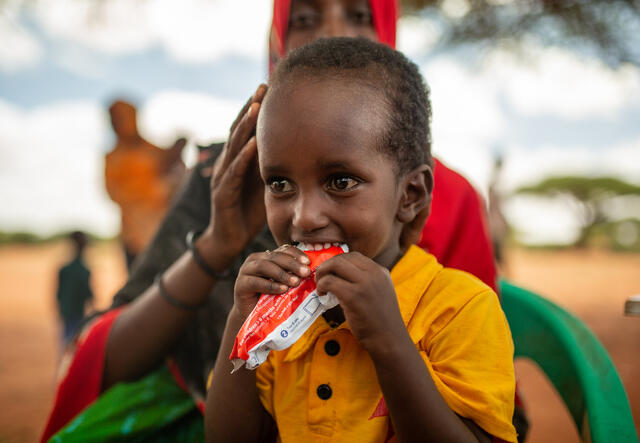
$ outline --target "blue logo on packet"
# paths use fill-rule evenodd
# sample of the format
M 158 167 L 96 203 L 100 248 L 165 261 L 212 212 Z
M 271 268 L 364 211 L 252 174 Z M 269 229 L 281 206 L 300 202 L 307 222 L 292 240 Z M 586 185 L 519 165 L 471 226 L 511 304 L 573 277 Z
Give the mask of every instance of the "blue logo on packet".
M 280 334 L 282 338 L 286 338 L 288 335 L 288 334 L 287 330 L 282 330 Z

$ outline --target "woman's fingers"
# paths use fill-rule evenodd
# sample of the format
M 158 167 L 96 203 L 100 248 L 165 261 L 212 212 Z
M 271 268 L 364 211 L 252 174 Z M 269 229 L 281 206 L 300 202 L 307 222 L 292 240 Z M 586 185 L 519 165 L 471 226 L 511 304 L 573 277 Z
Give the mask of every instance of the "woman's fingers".
M 241 188 L 247 171 L 256 155 L 257 145 L 255 136 L 250 138 L 244 147 L 227 167 L 228 173 L 224 176 L 223 180 L 229 189 L 237 190 Z
M 252 103 L 256 102 L 261 103 L 267 90 L 267 84 L 260 84 L 256 90 L 251 98 L 246 102 L 241 110 L 232 124 L 230 128 L 230 134 L 233 132 L 243 117 L 246 113 Z
M 246 144 L 248 140 L 255 132 L 258 114 L 261 103 L 267 91 L 267 85 L 261 84 L 252 97 L 243 108 L 234 122 L 231 127 L 229 138 L 226 143 L 223 152 L 224 159 L 222 163 L 222 168 L 227 168 L 232 161 L 236 158 L 236 156 Z
M 246 144 L 254 131 L 256 125 L 258 112 L 260 104 L 252 103 L 251 104 L 240 120 L 236 127 L 231 132 L 229 138 L 225 144 L 220 158 L 216 165 L 218 171 L 223 174 L 235 159 L 237 155 Z

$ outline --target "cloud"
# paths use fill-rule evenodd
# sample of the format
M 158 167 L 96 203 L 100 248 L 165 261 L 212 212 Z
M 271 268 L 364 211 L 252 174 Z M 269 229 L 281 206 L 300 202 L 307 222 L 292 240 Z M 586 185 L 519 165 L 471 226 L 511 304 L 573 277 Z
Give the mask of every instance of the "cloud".
M 6 2 L 0 10 L 0 47 L 0 70 L 11 73 L 36 66 L 43 59 L 43 50 L 40 43 L 37 38 L 22 25 L 18 21 L 19 11 L 16 2 Z
M 503 188 L 507 190 L 513 190 L 520 186 L 532 184 L 550 176 L 569 175 L 600 176 L 612 176 L 640 185 L 640 175 L 638 174 L 640 162 L 640 137 L 632 141 L 616 146 L 612 146 L 604 150 L 577 148 L 568 149 L 561 146 L 550 146 L 540 149 L 531 150 L 513 147 L 507 150 L 503 172 Z
M 515 227 L 519 241 L 529 244 L 572 244 L 578 237 L 580 226 L 566 201 L 559 199 L 546 199 L 526 196 L 520 196 L 507 202 L 504 206 L 505 215 L 509 221 Z
M 433 20 L 429 20 L 413 15 L 401 17 L 398 22 L 397 35 L 397 49 L 401 51 L 408 56 L 416 58 L 423 56 L 431 50 L 436 44 L 442 32 Z
M 55 2 L 37 2 L 34 14 L 37 20 L 51 37 L 69 41 L 110 54 L 128 54 L 148 49 L 155 45 L 163 47 L 175 60 L 186 63 L 200 63 L 215 60 L 229 54 L 261 58 L 265 56 L 268 25 L 271 17 L 270 2 L 259 0 L 244 1 L 241 8 L 235 0 L 220 0 L 213 2 L 206 0 L 186 0 L 178 2 L 167 0 L 149 0 L 141 2 L 132 2 L 128 0 L 107 0 L 99 2 L 80 2 L 73 0 L 59 0 Z
M 582 58 L 566 49 L 529 46 L 522 49 L 528 53 L 528 63 L 524 62 L 512 53 L 502 50 L 493 51 L 486 62 L 482 75 L 499 86 L 497 91 L 502 92 L 512 107 L 525 115 L 550 115 L 568 119 L 582 119 L 593 116 L 606 118 L 613 112 L 632 103 L 637 104 L 640 99 L 640 72 L 637 68 L 626 65 L 614 71 L 598 60 Z
M 0 199 L 3 203 L 3 210 L 0 214 L 0 229 L 33 231 L 45 235 L 65 230 L 78 228 L 103 235 L 115 235 L 119 228 L 119 211 L 109 199 L 104 189 L 104 155 L 111 147 L 113 137 L 106 113 L 101 103 L 84 101 L 72 102 L 60 102 L 26 111 L 0 99 Z M 187 135 L 193 142 L 208 143 L 214 140 L 224 140 L 231 124 L 243 103 L 217 99 L 203 94 L 186 93 L 181 91 L 168 91 L 153 96 L 139 107 L 139 125 L 142 135 L 159 146 L 169 146 L 178 135 Z
M 475 70 L 458 54 L 442 54 L 421 63 L 420 68 L 431 89 L 433 150 L 437 157 L 464 174 L 485 196 L 495 152 L 506 152 L 509 166 L 505 168 L 505 188 L 512 189 L 527 182 L 536 181 L 551 174 L 611 175 L 634 181 L 638 181 L 637 166 L 640 162 L 640 130 L 624 123 L 632 116 L 624 109 L 637 109 L 640 105 L 640 74 L 624 69 L 612 71 L 599 64 L 584 61 L 566 52 L 551 50 L 539 55 L 535 64 L 520 62 L 512 55 L 497 52 Z M 599 131 L 611 132 L 610 125 L 622 131 L 613 138 L 603 137 Z M 612 114 L 619 120 L 610 121 Z M 563 127 L 561 122 L 572 122 Z M 556 129 L 550 128 L 550 120 Z
M 2 229 L 31 231 L 43 234 L 50 234 L 62 230 L 78 228 L 105 235 L 111 235 L 117 232 L 119 216 L 117 210 L 109 201 L 103 187 L 103 144 L 106 121 L 104 111 L 96 104 L 84 102 L 67 102 L 39 108 L 26 112 L 0 99 L 0 199 L 3 203 L 3 210 L 0 214 L 0 223 Z
M 139 123 L 140 132 L 150 141 L 161 146 L 170 145 L 178 136 L 183 135 L 197 143 L 207 144 L 213 141 L 225 140 L 228 135 L 231 124 L 242 107 L 243 103 L 229 100 L 225 100 L 199 93 L 191 93 L 174 90 L 156 94 L 146 101 L 140 110 Z

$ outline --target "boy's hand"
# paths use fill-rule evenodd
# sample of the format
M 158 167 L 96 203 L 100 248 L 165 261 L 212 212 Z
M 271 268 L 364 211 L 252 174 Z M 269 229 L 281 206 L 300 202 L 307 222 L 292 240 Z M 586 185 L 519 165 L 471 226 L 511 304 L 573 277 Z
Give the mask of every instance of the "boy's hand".
M 316 271 L 317 291 L 321 294 L 330 292 L 336 295 L 344 312 L 345 317 L 353 334 L 362 346 L 370 353 L 386 349 L 396 343 L 399 338 L 407 334 L 400 312 L 394 288 L 388 270 L 379 265 L 369 258 L 357 252 L 348 252 L 334 257 L 321 264 Z
M 234 290 L 234 308 L 237 312 L 244 319 L 250 314 L 257 302 L 260 294 L 283 294 L 291 288 L 300 284 L 301 280 L 310 275 L 311 271 L 308 266 L 310 262 L 308 257 L 303 252 L 291 245 L 284 245 L 275 250 L 250 254 L 240 269 Z

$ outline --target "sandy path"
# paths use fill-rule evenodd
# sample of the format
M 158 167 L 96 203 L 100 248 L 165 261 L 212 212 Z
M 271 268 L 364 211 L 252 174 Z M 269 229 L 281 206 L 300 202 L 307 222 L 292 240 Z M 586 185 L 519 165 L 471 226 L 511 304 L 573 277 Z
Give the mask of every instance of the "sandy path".
M 0 414 L 0 442 L 25 442 L 36 441 L 42 430 L 52 402 L 60 332 L 57 322 L 54 300 L 58 268 L 70 257 L 71 251 L 66 244 L 58 243 L 44 246 L 11 246 L 0 248 L 0 404 L 3 410 Z M 87 252 L 87 262 L 92 272 L 92 282 L 97 308 L 106 308 L 113 293 L 124 281 L 126 273 L 118 245 L 111 243 L 91 247 Z
M 27 442 L 36 440 L 44 425 L 53 395 L 53 382 L 59 333 L 53 309 L 56 270 L 70 253 L 63 243 L 41 246 L 8 246 L 0 248 L 0 401 L 3 409 L 0 415 L 0 442 Z M 514 282 L 540 293 L 573 312 L 587 323 L 608 349 L 627 389 L 637 426 L 640 422 L 640 318 L 624 317 L 622 313 L 623 302 L 629 295 L 640 292 L 640 254 L 614 254 L 602 252 L 548 252 L 514 251 L 509 254 L 509 275 Z M 518 362 L 520 382 L 529 406 L 532 425 L 529 442 L 564 441 L 578 441 L 577 434 L 563 405 L 548 383 L 531 363 Z M 91 247 L 86 255 L 93 277 L 92 283 L 99 307 L 107 306 L 111 296 L 124 280 L 124 265 L 117 244 L 109 243 Z

